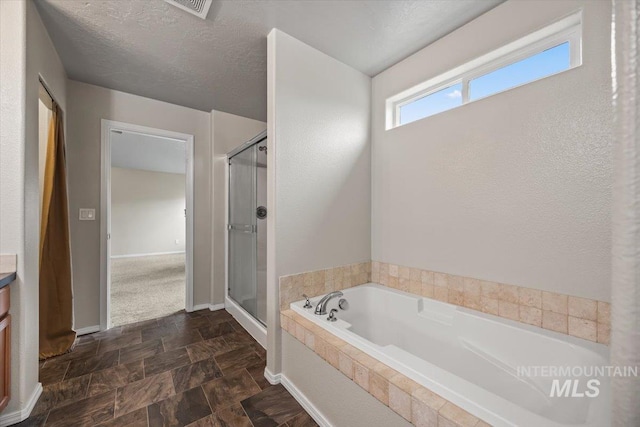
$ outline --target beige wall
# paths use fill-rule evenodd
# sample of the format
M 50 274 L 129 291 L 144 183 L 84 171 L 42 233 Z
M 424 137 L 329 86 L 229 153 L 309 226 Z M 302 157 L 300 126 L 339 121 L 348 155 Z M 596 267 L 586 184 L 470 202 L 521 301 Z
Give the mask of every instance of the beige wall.
M 282 332 L 282 338 L 283 358 L 282 363 L 286 378 L 298 388 L 322 414 L 329 423 L 334 426 L 365 427 L 375 426 L 396 427 L 407 427 L 412 425 L 403 418 L 363 389 L 341 372 L 336 369 L 288 333 Z
M 225 275 L 226 267 L 225 263 L 226 203 L 225 197 L 226 191 L 225 163 L 226 159 L 226 154 L 266 129 L 266 123 L 227 113 L 213 110 L 211 114 L 213 154 L 213 223 L 212 258 L 213 273 L 212 278 L 212 304 L 219 304 L 224 302 L 225 294 Z
M 508 1 L 375 77 L 373 81 L 373 174 L 372 259 L 385 262 L 608 301 L 610 297 L 610 266 L 611 154 L 612 132 L 610 45 L 610 3 L 605 1 L 567 1 L 545 2 L 543 8 L 538 1 Z M 584 9 L 583 66 L 395 129 L 385 131 L 384 103 L 386 98 L 516 39 L 579 9 Z
M 211 132 L 210 113 L 192 109 L 70 80 L 68 84 L 69 109 L 68 138 L 68 157 L 72 250 L 73 257 L 75 322 L 77 328 L 99 325 L 100 289 L 100 221 L 78 221 L 78 208 L 100 208 L 101 118 L 194 135 L 194 167 L 195 171 L 194 196 L 194 305 L 210 303 L 211 285 L 211 161 L 210 138 Z
M 278 277 L 290 274 L 370 261 L 370 237 L 371 159 L 369 131 L 370 125 L 371 79 L 363 74 L 278 30 L 273 30 L 268 37 L 268 134 L 269 140 L 267 181 L 268 204 L 270 211 L 268 218 L 268 251 L 267 260 L 268 304 L 267 327 L 271 332 L 268 337 L 268 367 L 273 373 L 280 370 L 280 337 L 278 291 Z
M 184 210 L 186 206 L 185 183 L 185 175 L 112 167 L 111 172 L 111 257 L 185 251 L 186 221 Z
M 39 89 L 38 74 L 44 78 L 63 110 L 66 110 L 66 75 L 58 56 L 31 1 L 0 2 L 0 49 L 2 53 L 0 64 L 0 192 L 2 199 L 0 205 L 0 253 L 17 254 L 17 279 L 11 286 L 12 343 L 11 400 L 1 417 L 19 416 L 19 412 L 28 405 L 38 384 L 38 265 L 40 193 L 39 184 Z

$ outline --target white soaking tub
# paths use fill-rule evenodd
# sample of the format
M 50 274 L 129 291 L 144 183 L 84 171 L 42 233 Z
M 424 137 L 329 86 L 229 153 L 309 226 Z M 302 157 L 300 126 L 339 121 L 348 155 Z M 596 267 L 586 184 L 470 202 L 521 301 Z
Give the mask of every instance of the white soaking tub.
M 598 397 L 549 397 L 553 378 L 517 376 L 518 367 L 544 366 L 573 367 L 605 366 L 609 364 L 608 347 L 591 342 L 396 290 L 377 284 L 370 283 L 344 290 L 344 297 L 348 302 L 348 308 L 337 312 L 338 322 L 329 322 L 326 315 L 319 316 L 312 313 L 321 296 L 311 299 L 314 309 L 303 309 L 304 300 L 290 304 L 293 310 L 339 337 L 474 415 L 495 426 L 529 426 L 533 427 L 582 426 L 605 427 L 610 425 L 610 383 L 608 378 L 596 377 L 600 382 Z M 327 312 L 338 306 L 339 298 L 334 298 L 328 303 Z M 586 390 L 586 378 L 580 380 L 579 392 Z

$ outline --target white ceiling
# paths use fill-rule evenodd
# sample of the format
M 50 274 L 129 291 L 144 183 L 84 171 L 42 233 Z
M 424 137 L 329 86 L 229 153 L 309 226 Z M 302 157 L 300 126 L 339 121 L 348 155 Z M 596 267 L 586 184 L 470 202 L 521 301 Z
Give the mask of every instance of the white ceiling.
M 113 131 L 111 134 L 111 163 L 113 167 L 180 174 L 186 173 L 186 147 L 185 142 L 172 139 L 127 132 L 118 133 Z
M 366 74 L 373 76 L 499 4 L 502 0 L 377 0 L 310 0 L 214 1 L 207 20 L 202 20 L 161 0 L 38 0 L 36 4 L 70 78 L 97 85 L 207 111 L 214 109 L 266 121 L 266 36 L 274 26 Z

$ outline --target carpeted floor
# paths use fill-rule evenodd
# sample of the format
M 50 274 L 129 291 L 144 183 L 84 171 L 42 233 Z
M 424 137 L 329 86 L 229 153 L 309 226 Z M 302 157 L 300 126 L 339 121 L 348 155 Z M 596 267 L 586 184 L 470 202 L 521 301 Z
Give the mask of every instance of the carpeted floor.
M 113 326 L 117 326 L 165 316 L 185 309 L 185 254 L 175 254 L 129 258 L 116 258 L 111 260 L 111 320 Z

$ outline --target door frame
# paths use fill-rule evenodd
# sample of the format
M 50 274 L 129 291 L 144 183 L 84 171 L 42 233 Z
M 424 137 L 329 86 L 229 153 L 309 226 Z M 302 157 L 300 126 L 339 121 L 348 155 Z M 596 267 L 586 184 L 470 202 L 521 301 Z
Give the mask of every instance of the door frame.
M 194 181 L 194 135 L 110 120 L 101 119 L 101 190 L 100 213 L 100 329 L 105 330 L 111 327 L 110 311 L 111 263 L 111 247 L 109 235 L 111 231 L 111 145 L 110 136 L 112 131 L 122 131 L 185 141 L 186 160 L 185 183 L 186 209 L 185 268 L 186 274 L 185 293 L 185 310 L 189 312 L 193 311 L 193 253 Z

